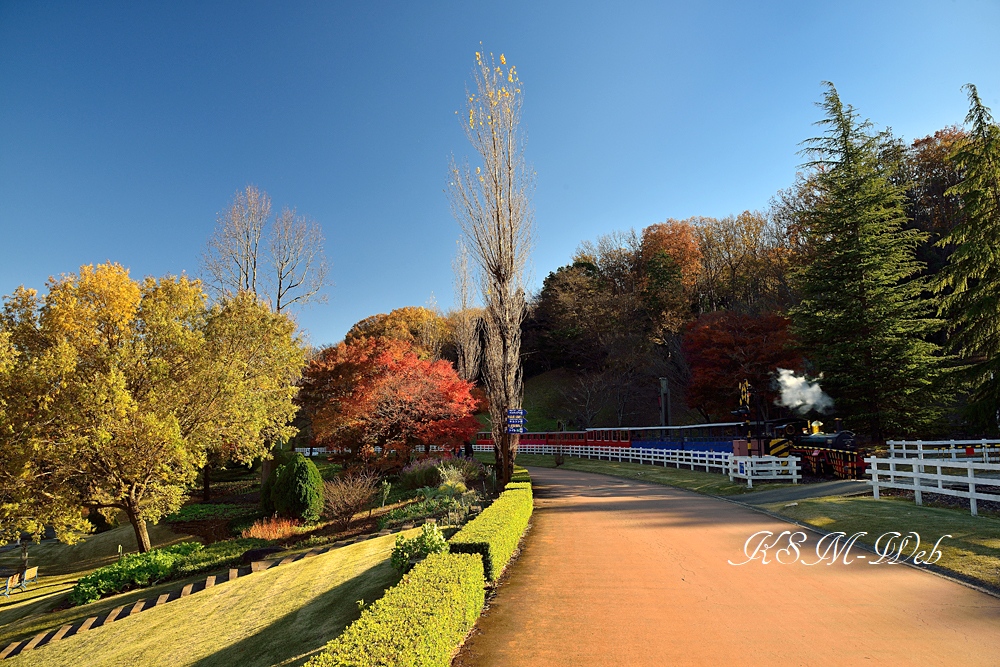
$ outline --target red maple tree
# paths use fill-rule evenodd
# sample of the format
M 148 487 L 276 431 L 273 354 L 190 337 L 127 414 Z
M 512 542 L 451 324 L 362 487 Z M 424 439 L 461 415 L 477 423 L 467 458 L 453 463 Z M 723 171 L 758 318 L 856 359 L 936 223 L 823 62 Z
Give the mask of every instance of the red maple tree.
M 766 412 L 773 406 L 777 391 L 771 384 L 778 368 L 802 370 L 802 356 L 792 348 L 788 327 L 789 319 L 777 314 L 749 315 L 728 311 L 718 311 L 704 314 L 686 328 L 682 342 L 684 354 L 691 371 L 691 377 L 686 396 L 688 406 L 699 411 L 706 420 L 729 420 L 731 412 L 739 406 L 740 400 L 739 384 L 746 378 L 760 396 L 759 407 Z
M 316 446 L 348 451 L 353 457 L 369 460 L 394 458 L 403 463 L 409 460 L 410 453 L 415 447 L 436 445 L 451 449 L 458 448 L 481 427 L 474 415 L 478 402 L 472 394 L 473 384 L 460 379 L 450 362 L 420 360 L 409 342 L 385 338 L 359 338 L 322 350 L 304 370 L 299 400 L 311 420 L 312 441 Z

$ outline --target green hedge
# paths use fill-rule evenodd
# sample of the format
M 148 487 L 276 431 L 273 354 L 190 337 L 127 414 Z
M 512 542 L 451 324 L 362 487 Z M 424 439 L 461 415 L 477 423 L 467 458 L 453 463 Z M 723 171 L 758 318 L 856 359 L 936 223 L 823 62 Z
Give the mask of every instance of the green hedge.
M 515 465 L 510 481 L 513 483 L 522 482 L 530 482 L 530 476 L 528 472 L 525 468 Z
M 482 556 L 486 577 L 491 581 L 495 581 L 509 562 L 529 522 L 533 507 L 532 491 L 530 482 L 511 482 L 495 501 L 478 516 L 467 524 L 450 539 L 450 548 L 453 553 L 476 553 Z
M 431 555 L 416 565 L 402 581 L 362 613 L 361 617 L 346 629 L 342 635 L 328 644 L 324 652 L 311 659 L 305 667 L 449 667 L 452 655 L 475 623 L 484 606 L 484 583 L 482 559 L 472 555 L 442 553 Z

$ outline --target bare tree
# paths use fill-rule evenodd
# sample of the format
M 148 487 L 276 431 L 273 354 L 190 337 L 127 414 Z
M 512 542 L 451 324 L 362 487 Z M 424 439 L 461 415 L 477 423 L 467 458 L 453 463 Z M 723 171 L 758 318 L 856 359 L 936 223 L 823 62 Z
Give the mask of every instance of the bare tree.
M 525 272 L 532 241 L 533 219 L 529 201 L 534 178 L 524 159 L 524 138 L 519 128 L 522 102 L 521 85 L 514 66 L 507 66 L 505 56 L 496 57 L 476 52 L 475 90 L 466 94 L 468 115 L 463 127 L 481 165 L 473 168 L 467 161 L 460 166 L 452 158 L 450 196 L 453 213 L 461 226 L 473 258 L 478 267 L 484 307 L 483 318 L 485 341 L 483 352 L 483 378 L 490 405 L 493 436 L 496 444 L 499 482 L 506 483 L 510 478 L 519 440 L 516 434 L 507 433 L 506 418 L 508 409 L 521 407 L 523 395 L 523 378 L 520 360 L 521 325 L 526 313 Z
M 321 302 L 326 298 L 319 293 L 327 283 L 327 264 L 323 250 L 324 238 L 319 223 L 304 216 L 296 216 L 295 209 L 289 210 L 286 206 L 275 220 L 269 244 L 273 301 L 274 312 L 282 312 L 285 308 L 310 301 Z
M 256 186 L 250 185 L 236 193 L 227 209 L 218 215 L 216 227 L 203 255 L 202 263 L 207 285 L 220 297 L 248 291 L 267 302 L 275 312 L 283 312 L 292 306 L 323 300 L 322 288 L 327 285 L 327 265 L 323 248 L 324 240 L 319 224 L 286 207 L 272 219 L 270 197 Z
M 262 237 L 270 215 L 271 203 L 270 197 L 254 185 L 248 185 L 244 190 L 236 193 L 227 209 L 217 216 L 216 228 L 208 243 L 207 249 L 203 256 L 203 267 L 209 278 L 208 285 L 223 294 L 232 294 L 243 291 L 258 294 L 258 276 Z
M 474 307 L 474 295 L 475 285 L 469 267 L 469 250 L 460 238 L 457 243 L 458 251 L 453 263 L 454 275 L 454 287 L 457 310 L 454 317 L 454 336 L 457 352 L 457 370 L 460 377 L 467 381 L 475 381 L 479 376 L 481 352 L 479 324 L 481 317 L 479 310 Z
M 590 428 L 594 426 L 601 411 L 607 406 L 607 387 L 604 375 L 599 373 L 584 373 L 576 378 L 570 386 L 562 391 L 563 397 L 571 410 L 573 419 L 578 428 Z

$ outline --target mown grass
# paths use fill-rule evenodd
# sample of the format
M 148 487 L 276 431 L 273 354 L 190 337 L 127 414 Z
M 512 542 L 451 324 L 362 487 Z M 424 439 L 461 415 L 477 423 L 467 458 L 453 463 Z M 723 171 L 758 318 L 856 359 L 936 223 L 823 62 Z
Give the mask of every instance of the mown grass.
M 941 541 L 942 558 L 935 565 L 950 572 L 982 582 L 994 588 L 1000 588 L 1000 518 L 979 516 L 974 518 L 967 510 L 921 506 L 917 506 L 913 501 L 889 497 L 878 500 L 863 496 L 845 497 L 834 496 L 799 501 L 795 504 L 787 503 L 765 504 L 764 508 L 776 514 L 831 532 L 842 531 L 849 535 L 859 532 L 867 532 L 858 541 L 871 547 L 880 535 L 892 531 L 905 534 L 911 531 L 918 533 L 921 539 L 921 549 L 929 549 L 939 537 L 949 534 L 953 537 Z
M 97 568 L 115 562 L 118 557 L 118 545 L 122 546 L 124 552 L 135 552 L 137 548 L 134 532 L 129 524 L 100 534 L 89 536 L 77 544 L 46 543 L 29 546 L 29 566 L 39 566 L 39 583 L 28 586 L 27 590 L 13 594 L 0 603 L 0 645 L 4 646 L 15 638 L 59 624 L 66 613 L 51 610 L 66 604 L 67 595 L 79 578 Z M 175 533 L 165 524 L 149 526 L 150 540 L 155 548 L 197 539 L 190 536 Z M 20 549 L 0 553 L 0 565 L 9 569 L 20 565 Z
M 748 489 L 745 482 L 730 482 L 726 475 L 701 471 L 622 462 L 576 458 L 567 456 L 560 467 L 564 469 L 601 474 L 682 488 L 710 495 L 734 496 L 769 489 L 788 487 L 792 485 L 784 483 L 770 483 L 756 482 L 753 489 Z M 516 461 L 518 465 L 555 468 L 554 456 L 544 455 L 518 454 Z M 476 454 L 485 462 L 493 463 L 493 455 L 489 453 Z
M 83 664 L 94 667 L 121 665 L 157 665 L 214 667 L 281 665 L 299 665 L 341 633 L 346 626 L 360 615 L 358 600 L 371 603 L 399 579 L 388 560 L 396 535 L 392 535 L 366 541 L 238 579 L 71 638 L 41 647 L 11 661 L 11 667 Z M 79 608 L 111 603 L 116 606 L 127 598 L 154 597 L 153 588 Z M 52 619 L 52 627 L 66 621 Z

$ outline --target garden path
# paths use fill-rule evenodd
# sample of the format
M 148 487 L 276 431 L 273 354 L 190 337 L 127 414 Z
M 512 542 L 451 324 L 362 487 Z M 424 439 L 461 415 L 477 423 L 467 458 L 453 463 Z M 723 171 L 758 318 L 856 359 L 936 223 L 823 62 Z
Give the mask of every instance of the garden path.
M 674 488 L 567 470 L 532 468 L 537 503 L 532 526 L 519 559 L 513 563 L 500 590 L 454 663 L 460 667 L 512 666 L 767 665 L 997 665 L 1000 642 L 1000 599 L 905 565 L 868 565 L 873 554 L 855 549 L 853 563 L 815 566 L 752 563 L 735 567 L 726 561 L 742 562 L 744 544 L 757 530 L 796 531 L 800 528 L 733 503 Z M 814 561 L 817 535 L 810 533 L 802 560 Z

